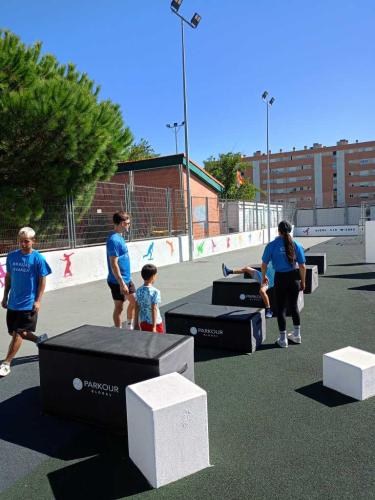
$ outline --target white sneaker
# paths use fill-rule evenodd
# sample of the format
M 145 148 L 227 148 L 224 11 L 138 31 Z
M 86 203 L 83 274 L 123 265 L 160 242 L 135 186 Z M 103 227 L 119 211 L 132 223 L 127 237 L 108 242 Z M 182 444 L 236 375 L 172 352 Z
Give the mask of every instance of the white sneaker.
M 301 335 L 294 335 L 294 332 L 290 332 L 289 334 L 288 332 L 288 340 L 296 344 L 301 344 Z
M 279 345 L 279 347 L 283 348 L 287 348 L 288 346 L 288 340 L 287 338 L 283 339 L 280 336 L 275 343 Z
M 133 322 L 131 321 L 126 321 L 124 324 L 124 329 L 129 330 L 134 330 Z
M 44 342 L 49 338 L 47 334 L 43 334 L 39 336 L 38 335 L 36 342 L 37 346 L 38 345 Z
M 4 377 L 8 375 L 9 374 L 11 370 L 10 368 L 10 364 L 6 362 L 3 362 L 0 367 L 0 377 Z

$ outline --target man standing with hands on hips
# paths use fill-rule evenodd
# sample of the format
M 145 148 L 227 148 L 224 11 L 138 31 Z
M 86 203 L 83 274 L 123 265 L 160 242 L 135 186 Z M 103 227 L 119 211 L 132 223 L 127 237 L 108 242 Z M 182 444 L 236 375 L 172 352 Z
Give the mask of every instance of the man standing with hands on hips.
M 130 259 L 127 245 L 123 236 L 123 232 L 129 230 L 130 222 L 130 217 L 125 211 L 118 211 L 113 216 L 114 229 L 107 239 L 106 245 L 108 272 L 107 282 L 111 290 L 112 296 L 114 303 L 113 319 L 115 327 L 121 328 L 122 324 L 121 317 L 125 301 L 128 300 L 126 328 L 133 329 L 133 321 L 135 302 L 135 286 L 131 279 Z

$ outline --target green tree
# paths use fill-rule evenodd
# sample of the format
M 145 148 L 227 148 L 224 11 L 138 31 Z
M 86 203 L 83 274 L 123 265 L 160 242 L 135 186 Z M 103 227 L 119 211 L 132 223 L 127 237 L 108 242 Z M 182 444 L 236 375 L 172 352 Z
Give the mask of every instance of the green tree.
M 246 179 L 242 178 L 242 184 L 238 187 L 237 178 L 237 171 L 241 172 L 246 168 L 248 168 L 248 164 L 241 161 L 241 153 L 234 153 L 230 152 L 220 154 L 218 159 L 211 156 L 203 163 L 206 170 L 220 181 L 225 186 L 222 194 L 224 198 L 250 201 L 254 200 L 257 190 L 255 186 Z
M 139 142 L 131 145 L 127 160 L 132 161 L 140 160 L 157 157 L 160 155 L 156 154 L 153 148 L 147 140 L 142 137 Z
M 41 55 L 42 44 L 38 42 L 31 46 L 24 45 L 16 35 L 6 31 L 0 31 L 0 195 L 3 220 L 17 224 L 25 224 L 41 219 L 48 205 L 50 215 L 54 205 L 64 204 L 66 195 L 74 197 L 80 204 L 88 206 L 93 195 L 97 181 L 108 180 L 117 169 L 117 161 L 127 156 L 133 138 L 129 129 L 124 124 L 119 106 L 108 100 L 99 101 L 99 87 L 84 73 L 78 72 L 73 64 L 62 65 L 51 55 Z

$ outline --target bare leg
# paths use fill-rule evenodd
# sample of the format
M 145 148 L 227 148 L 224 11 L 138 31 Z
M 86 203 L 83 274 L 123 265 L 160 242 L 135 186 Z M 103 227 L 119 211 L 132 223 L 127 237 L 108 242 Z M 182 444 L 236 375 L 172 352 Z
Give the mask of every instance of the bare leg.
M 122 323 L 121 317 L 124 305 L 124 302 L 120 300 L 114 300 L 114 307 L 113 316 L 114 326 L 121 329 Z
M 127 300 L 129 301 L 127 309 L 127 320 L 129 321 L 133 321 L 134 317 L 135 305 L 135 299 L 134 294 L 130 294 L 126 296 Z
M 21 334 L 14 332 L 12 335 L 12 339 L 8 349 L 8 352 L 5 360 L 4 361 L 10 364 L 16 355 L 20 348 L 22 344 L 23 339 L 21 335 Z
M 264 287 L 260 287 L 260 294 L 262 298 L 266 308 L 270 308 L 270 303 L 269 298 Z

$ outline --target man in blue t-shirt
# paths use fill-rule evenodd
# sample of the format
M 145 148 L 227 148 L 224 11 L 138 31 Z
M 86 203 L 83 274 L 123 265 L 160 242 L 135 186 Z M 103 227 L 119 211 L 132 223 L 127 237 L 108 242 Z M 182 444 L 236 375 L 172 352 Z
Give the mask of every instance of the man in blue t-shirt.
M 3 308 L 7 309 L 6 322 L 7 320 L 8 333 L 12 336 L 7 355 L 0 367 L 0 378 L 10 374 L 10 365 L 21 346 L 23 339 L 29 340 L 38 344 L 48 338 L 46 334 L 39 336 L 35 336 L 38 314 L 46 284 L 46 276 L 52 272 L 43 255 L 32 248 L 35 241 L 35 232 L 32 228 L 24 227 L 19 232 L 20 249 L 9 253 L 6 262 L 6 270 L 4 294 L 1 304 Z
M 135 302 L 135 286 L 131 279 L 131 272 L 128 248 L 122 233 L 129 230 L 130 222 L 130 217 L 125 211 L 118 211 L 113 216 L 114 229 L 107 239 L 106 246 L 108 273 L 107 281 L 111 291 L 114 303 L 113 320 L 116 327 L 121 328 L 122 324 L 121 317 L 125 301 L 128 300 L 127 317 L 126 328 L 133 329 L 133 321 Z

